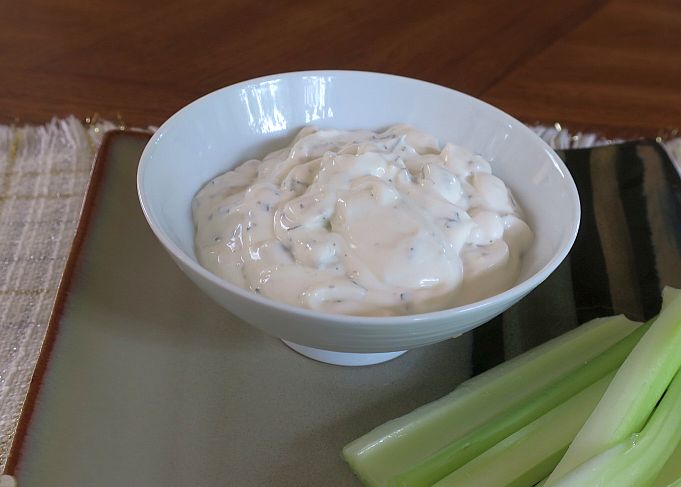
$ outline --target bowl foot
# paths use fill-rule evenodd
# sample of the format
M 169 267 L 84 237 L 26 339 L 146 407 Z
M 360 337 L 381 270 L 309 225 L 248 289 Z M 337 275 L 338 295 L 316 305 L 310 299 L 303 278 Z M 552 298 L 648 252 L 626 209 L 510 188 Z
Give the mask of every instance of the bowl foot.
M 304 346 L 284 340 L 281 340 L 290 348 L 304 356 L 322 362 L 334 365 L 349 366 L 361 366 L 377 364 L 391 360 L 405 353 L 407 350 L 393 352 L 375 353 L 351 353 L 331 351 Z

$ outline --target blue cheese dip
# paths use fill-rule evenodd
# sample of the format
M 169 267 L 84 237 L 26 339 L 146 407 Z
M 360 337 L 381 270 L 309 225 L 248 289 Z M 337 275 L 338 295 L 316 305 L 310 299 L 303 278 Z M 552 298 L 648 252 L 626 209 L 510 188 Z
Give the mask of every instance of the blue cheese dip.
M 480 156 L 448 142 L 442 148 L 435 137 L 406 125 L 396 125 L 382 132 L 302 129 L 289 146 L 271 153 L 260 160 L 250 160 L 208 182 L 197 194 L 192 203 L 197 258 L 204 267 L 223 279 L 277 301 L 324 312 L 357 315 L 384 316 L 430 312 L 477 301 L 512 287 L 518 276 L 521 257 L 534 237 L 506 184 L 492 174 L 490 164 Z

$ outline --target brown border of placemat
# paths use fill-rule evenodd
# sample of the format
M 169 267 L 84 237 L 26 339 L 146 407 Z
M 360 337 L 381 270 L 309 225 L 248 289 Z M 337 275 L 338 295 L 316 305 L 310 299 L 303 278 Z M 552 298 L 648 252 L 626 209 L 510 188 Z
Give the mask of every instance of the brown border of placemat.
M 23 406 L 4 470 L 5 474 L 14 475 L 23 449 L 25 439 L 36 404 L 58 332 L 67 297 L 79 259 L 82 246 L 89 227 L 93 208 L 102 179 L 105 163 L 109 155 L 112 143 L 120 136 L 148 139 L 151 133 L 132 130 L 113 130 L 106 133 L 98 151 L 93 166 L 90 179 L 87 187 L 76 232 L 58 288 L 46 332 Z

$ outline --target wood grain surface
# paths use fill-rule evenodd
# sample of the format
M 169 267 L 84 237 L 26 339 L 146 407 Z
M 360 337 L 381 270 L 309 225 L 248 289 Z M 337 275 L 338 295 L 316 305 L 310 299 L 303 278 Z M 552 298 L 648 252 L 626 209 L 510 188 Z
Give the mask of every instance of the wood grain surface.
M 182 106 L 205 93 L 248 78 L 285 71 L 334 68 L 380 71 L 424 79 L 460 90 L 491 102 L 527 123 L 559 121 L 573 129 L 597 130 L 612 136 L 653 136 L 663 130 L 681 126 L 681 2 L 677 0 L 536 0 L 508 1 L 382 0 L 272 1 L 94 0 L 27 0 L 3 2 L 0 24 L 0 123 L 41 123 L 54 116 L 75 115 L 82 118 L 95 114 L 139 126 L 158 125 Z

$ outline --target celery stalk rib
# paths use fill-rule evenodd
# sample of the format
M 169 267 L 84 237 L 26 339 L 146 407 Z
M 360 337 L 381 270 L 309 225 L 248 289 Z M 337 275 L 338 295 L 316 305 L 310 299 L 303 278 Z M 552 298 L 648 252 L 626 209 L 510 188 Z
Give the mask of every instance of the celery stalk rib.
M 546 482 L 545 487 L 555 487 L 559 479 L 586 461 L 604 451 L 633 434 L 640 431 L 681 365 L 681 295 L 674 290 L 665 290 L 662 311 L 650 328 L 624 362 L 603 397 L 570 446 L 564 457 Z
M 424 461 L 397 475 L 388 482 L 391 487 L 428 487 L 438 481 L 544 414 L 563 403 L 610 372 L 616 370 L 623 362 L 650 325 L 643 325 L 599 355 L 586 363 L 579 368 L 548 387 L 530 396 L 520 404 L 512 408 L 485 424 L 451 443 Z
M 387 481 L 396 474 L 425 459 L 448 444 L 480 426 L 492 418 L 573 371 L 630 333 L 640 325 L 621 316 L 596 319 L 508 361 L 467 381 L 449 394 L 402 417 L 384 424 L 347 445 L 343 450 L 343 456 L 365 485 L 376 487 L 387 485 Z
M 557 487 L 647 487 L 653 482 L 681 439 L 681 373 L 677 373 L 664 396 L 646 425 L 640 433 L 636 433 L 589 460 L 565 475 L 557 483 Z
M 602 396 L 614 375 L 614 371 L 604 377 L 526 426 L 522 428 L 435 484 L 434 487 L 530 487 L 549 475 Z

